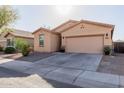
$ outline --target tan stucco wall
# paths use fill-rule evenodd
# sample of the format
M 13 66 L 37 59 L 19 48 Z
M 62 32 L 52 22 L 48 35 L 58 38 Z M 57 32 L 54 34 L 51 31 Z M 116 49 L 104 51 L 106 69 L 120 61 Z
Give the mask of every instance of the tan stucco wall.
M 104 45 L 112 45 L 111 32 L 112 28 L 105 27 L 92 24 L 81 23 L 73 27 L 72 28 L 62 32 L 61 34 L 63 38 L 64 36 L 65 38 L 63 39 L 62 40 L 62 46 L 66 46 L 65 45 L 66 37 L 67 37 L 72 36 L 79 36 L 83 35 L 81 36 L 85 35 L 83 36 L 90 35 L 94 35 L 103 34 L 104 36 Z M 108 39 L 106 39 L 105 34 L 108 33 Z M 82 27 L 84 28 L 81 28 Z
M 34 51 L 41 52 L 50 52 L 51 51 L 50 44 L 50 33 L 45 31 L 39 31 L 35 33 L 34 36 Z M 39 36 L 40 34 L 44 34 L 45 35 L 44 40 L 45 40 L 44 43 L 44 47 L 39 46 Z
M 6 47 L 7 42 L 5 41 L 7 40 L 2 41 L 1 39 L 0 44 L 1 47 Z
M 34 51 L 41 52 L 52 52 L 60 50 L 59 49 L 60 44 L 59 46 L 60 39 L 59 35 L 55 34 L 45 31 L 41 31 L 43 30 L 39 31 L 35 33 L 34 34 Z M 39 36 L 40 34 L 44 34 L 45 36 L 44 43 L 44 47 L 39 46 Z
M 6 33 L 7 32 L 4 32 L 0 34 L 0 46 L 5 47 L 6 47 L 6 38 L 4 37 Z
M 60 32 L 65 29 L 75 24 L 75 22 L 70 22 L 54 30 L 56 32 Z
M 51 50 L 52 52 L 57 51 L 60 49 L 60 42 L 61 38 L 60 40 L 60 35 L 55 34 L 51 34 Z

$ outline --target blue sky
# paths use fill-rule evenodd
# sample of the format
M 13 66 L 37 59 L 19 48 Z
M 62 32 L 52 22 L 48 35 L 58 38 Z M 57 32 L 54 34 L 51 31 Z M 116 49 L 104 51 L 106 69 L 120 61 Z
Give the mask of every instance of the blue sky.
M 70 19 L 79 20 L 84 19 L 96 21 L 100 22 L 107 23 L 115 25 L 115 29 L 113 38 L 114 40 L 118 40 L 119 39 L 124 40 L 124 14 L 123 9 L 124 11 L 124 6 L 104 6 L 96 5 L 98 6 L 93 5 L 87 6 L 65 6 L 68 8 L 64 8 L 58 9 L 58 6 L 49 6 L 41 5 L 43 6 L 30 5 L 24 6 L 20 5 L 22 6 L 11 6 L 15 9 L 16 9 L 20 17 L 18 20 L 14 25 L 15 28 L 24 30 L 33 32 L 34 31 L 40 27 L 42 26 L 44 27 L 51 28 L 51 29 L 64 22 Z M 69 11 L 66 11 L 67 10 Z M 63 11 L 65 12 L 62 12 Z

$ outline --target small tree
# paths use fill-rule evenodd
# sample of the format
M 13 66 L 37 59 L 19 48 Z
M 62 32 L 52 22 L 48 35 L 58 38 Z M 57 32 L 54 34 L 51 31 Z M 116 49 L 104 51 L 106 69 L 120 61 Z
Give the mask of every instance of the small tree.
M 30 52 L 29 47 L 30 47 L 28 43 L 28 42 L 23 39 L 19 38 L 16 38 L 15 42 L 15 46 L 17 50 L 21 52 L 23 56 L 28 56 L 29 52 Z
M 25 44 L 22 46 L 22 51 L 21 51 L 23 56 L 28 56 L 30 51 L 29 48 L 29 46 Z
M 8 6 L 2 5 L 4 6 L 0 6 L 0 32 L 6 31 L 10 31 L 12 29 L 9 29 L 10 24 L 14 23 L 18 18 L 17 12 L 10 6 Z
M 5 53 L 10 54 L 17 52 L 15 51 L 17 50 L 13 47 L 6 47 L 4 51 Z
M 28 42 L 21 38 L 16 38 L 15 41 L 15 48 L 20 51 L 22 49 L 23 45 L 24 45 L 28 44 Z

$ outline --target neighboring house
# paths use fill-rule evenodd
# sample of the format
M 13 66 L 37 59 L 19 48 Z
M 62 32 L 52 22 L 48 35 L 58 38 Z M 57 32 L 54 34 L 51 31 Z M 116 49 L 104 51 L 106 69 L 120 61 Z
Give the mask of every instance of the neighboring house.
M 46 28 L 41 28 L 32 33 L 34 34 L 34 50 L 37 51 L 44 52 L 48 52 L 59 51 L 60 49 L 60 47 L 65 49 L 65 52 L 69 52 L 84 53 L 103 53 L 103 50 L 104 46 L 108 46 L 112 47 L 112 38 L 114 29 L 114 25 L 102 23 L 92 21 L 84 20 L 78 21 L 72 20 L 70 20 L 52 30 L 44 29 Z M 47 47 L 50 46 L 52 47 Z M 54 34 L 54 38 L 53 36 Z M 44 43 L 41 43 L 42 42 Z
M 1 42 L 1 46 L 5 47 L 10 46 L 14 46 L 15 45 L 15 41 L 17 38 L 22 39 L 28 42 L 30 46 L 32 46 L 33 48 L 34 43 L 33 45 L 34 39 L 34 37 L 31 32 L 25 31 L 14 29 L 13 31 L 7 32 L 3 32 L 0 37 L 1 38 L 4 40 L 4 44 L 2 43 Z M 0 39 L 0 41 L 1 41 L 1 40 Z

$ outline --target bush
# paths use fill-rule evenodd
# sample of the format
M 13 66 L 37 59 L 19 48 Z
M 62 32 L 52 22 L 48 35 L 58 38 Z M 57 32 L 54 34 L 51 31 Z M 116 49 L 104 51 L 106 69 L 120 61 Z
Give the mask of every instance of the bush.
M 60 52 L 64 52 L 63 53 L 65 52 L 65 47 L 61 47 Z
M 16 38 L 15 41 L 15 46 L 18 51 L 22 51 L 23 45 L 25 45 L 29 43 L 25 40 L 21 38 Z
M 23 56 L 28 56 L 30 52 L 29 47 L 28 45 L 24 44 L 22 47 L 22 51 L 21 51 Z
M 16 38 L 15 43 L 16 49 L 20 52 L 21 52 L 23 56 L 28 56 L 30 52 L 32 49 L 32 47 L 31 49 L 28 43 L 25 39 L 20 38 Z
M 15 53 L 16 51 L 17 50 L 13 47 L 6 47 L 4 51 L 4 52 L 8 54 Z
M 106 55 L 110 55 L 111 51 L 111 48 L 109 46 L 105 46 L 107 47 L 104 47 L 104 54 Z

